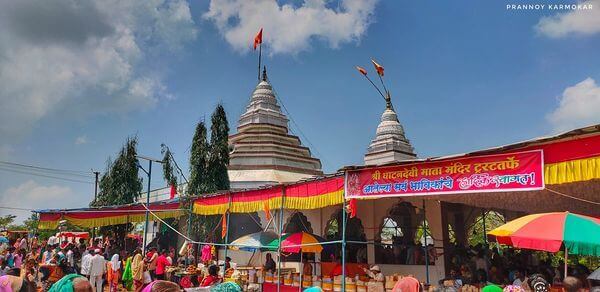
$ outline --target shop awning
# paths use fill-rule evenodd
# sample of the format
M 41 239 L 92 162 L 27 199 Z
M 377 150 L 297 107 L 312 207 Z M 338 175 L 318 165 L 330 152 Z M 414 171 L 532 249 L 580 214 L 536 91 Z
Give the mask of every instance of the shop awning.
M 38 228 L 43 229 L 57 229 L 60 220 L 65 220 L 74 225 L 87 228 L 122 224 L 145 221 L 146 208 L 141 204 L 136 204 L 108 207 L 72 209 L 54 210 L 36 210 L 40 217 Z M 185 213 L 180 208 L 179 199 L 170 200 L 151 203 L 148 209 L 161 219 L 179 217 Z M 149 217 L 152 221 L 153 216 Z
M 286 185 L 278 185 L 268 188 L 231 192 L 199 198 L 194 203 L 194 213 L 202 215 L 210 215 L 223 214 L 227 210 L 233 213 L 245 213 L 280 209 L 283 195 L 285 191 L 284 206 L 285 209 L 314 209 L 343 203 L 344 177 L 340 174 L 329 177 L 322 178 Z

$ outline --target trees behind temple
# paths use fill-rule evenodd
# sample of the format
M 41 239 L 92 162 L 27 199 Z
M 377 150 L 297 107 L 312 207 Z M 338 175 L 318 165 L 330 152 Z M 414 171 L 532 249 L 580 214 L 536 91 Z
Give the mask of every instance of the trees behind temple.
M 187 190 L 187 196 L 193 196 L 202 195 L 222 190 L 229 190 L 230 184 L 227 172 L 227 167 L 229 163 L 229 149 L 228 145 L 229 127 L 225 111 L 222 105 L 218 104 L 211 117 L 211 123 L 210 144 L 208 141 L 208 135 L 206 125 L 203 121 L 198 122 L 192 141 L 190 157 L 190 179 Z M 192 215 L 193 220 L 191 224 L 192 234 L 196 239 L 201 238 L 214 240 L 215 229 L 219 218 L 218 216 L 196 216 Z
M 99 183 L 99 192 L 97 197 L 91 202 L 90 206 L 97 207 L 130 204 L 136 202 L 141 195 L 142 189 L 142 180 L 139 176 L 138 162 L 136 157 L 137 153 L 137 137 L 129 137 L 119 152 L 115 160 L 108 159 L 105 173 L 103 174 Z M 102 233 L 108 231 L 112 231 L 117 238 L 124 238 L 126 234 L 131 228 L 131 224 L 122 224 L 102 228 Z

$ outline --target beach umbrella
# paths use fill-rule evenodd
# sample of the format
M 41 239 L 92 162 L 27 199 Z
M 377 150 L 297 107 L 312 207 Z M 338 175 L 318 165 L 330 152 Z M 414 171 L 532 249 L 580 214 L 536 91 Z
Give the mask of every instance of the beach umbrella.
M 300 253 L 298 252 L 318 253 L 322 252 L 323 248 L 320 243 L 327 241 L 319 236 L 310 233 L 302 232 L 297 233 L 290 233 L 282 235 L 281 242 L 281 247 L 283 252 Z M 268 248 L 273 250 L 277 250 L 279 243 L 279 239 L 276 239 L 268 244 Z M 305 246 L 300 246 L 300 245 L 310 244 Z
M 600 256 L 600 219 L 568 212 L 556 212 L 552 213 L 543 213 L 524 216 L 509 222 L 488 232 L 489 235 L 499 243 L 519 248 L 552 252 L 556 252 L 564 248 L 565 252 L 565 276 L 566 274 L 567 258 L 568 254 L 589 255 Z
M 253 251 L 258 250 L 267 245 L 274 240 L 278 239 L 278 235 L 274 232 L 270 231 L 266 231 L 262 232 L 259 232 L 246 235 L 239 238 L 230 243 L 231 244 L 230 249 L 235 250 Z
M 587 278 L 589 280 L 593 280 L 600 281 L 600 268 L 597 269 L 590 274 Z

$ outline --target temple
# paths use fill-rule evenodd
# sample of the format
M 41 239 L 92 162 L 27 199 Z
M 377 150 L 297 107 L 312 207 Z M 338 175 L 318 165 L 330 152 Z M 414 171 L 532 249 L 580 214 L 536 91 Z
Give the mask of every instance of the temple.
M 391 102 L 391 96 L 387 92 L 386 99 L 386 108 L 381 117 L 381 121 L 377 128 L 375 137 L 370 144 L 364 157 L 364 161 L 366 165 L 377 165 L 406 160 L 411 160 L 417 157 L 410 142 L 406 137 L 403 127 L 399 121 L 396 113 Z
M 237 133 L 229 136 L 229 141 L 231 150 L 228 171 L 232 189 L 240 189 L 257 187 L 279 183 L 292 182 L 317 175 L 322 175 L 320 159 L 312 157 L 309 147 L 302 146 L 300 139 L 296 136 L 289 134 L 288 119 L 279 106 L 271 85 L 267 77 L 266 69 L 263 69 L 262 79 L 256 87 L 246 108 L 246 112 L 242 114 L 238 122 Z

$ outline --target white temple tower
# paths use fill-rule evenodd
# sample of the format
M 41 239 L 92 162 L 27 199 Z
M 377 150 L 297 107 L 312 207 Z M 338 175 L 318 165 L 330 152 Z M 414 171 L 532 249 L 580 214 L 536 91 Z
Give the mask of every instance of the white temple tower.
M 364 157 L 365 165 L 376 165 L 399 161 L 416 159 L 417 155 L 414 153 L 414 149 L 405 135 L 403 127 L 400 123 L 391 102 L 391 97 L 387 93 L 386 102 L 386 108 L 381 117 L 381 121 L 377 128 L 375 137 L 371 142 Z
M 317 175 L 322 175 L 321 164 L 320 160 L 311 156 L 310 148 L 302 146 L 300 139 L 296 136 L 288 134 L 288 118 L 282 112 L 268 79 L 267 80 L 266 68 L 263 72 L 262 79 L 256 87 L 244 114 L 242 114 L 238 122 L 237 133 L 230 136 L 229 141 L 231 150 L 228 171 L 232 189 L 250 188 L 279 183 L 292 182 Z

